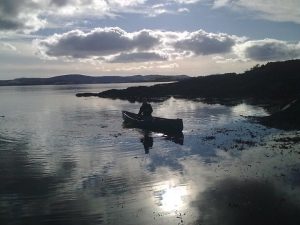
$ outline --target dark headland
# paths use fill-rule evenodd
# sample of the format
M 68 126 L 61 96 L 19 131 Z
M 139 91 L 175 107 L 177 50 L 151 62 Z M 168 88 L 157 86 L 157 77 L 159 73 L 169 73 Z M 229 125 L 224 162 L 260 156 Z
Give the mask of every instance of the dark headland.
M 137 101 L 141 101 L 144 97 L 151 101 L 162 101 L 173 96 L 173 97 L 196 100 L 200 100 L 207 103 L 215 103 L 227 105 L 235 105 L 244 102 L 255 105 L 260 105 L 267 109 L 271 115 L 263 118 L 258 118 L 258 120 L 268 126 L 286 129 L 300 129 L 300 105 L 299 101 L 300 97 L 300 60 L 290 60 L 281 62 L 271 62 L 264 65 L 258 65 L 245 72 L 240 74 L 232 73 L 195 77 L 182 80 L 177 82 L 164 84 L 159 84 L 147 87 L 143 86 L 133 87 L 121 90 L 113 89 L 98 93 L 78 93 L 77 97 L 90 96 L 96 96 L 105 98 L 120 99 L 127 100 L 132 102 Z

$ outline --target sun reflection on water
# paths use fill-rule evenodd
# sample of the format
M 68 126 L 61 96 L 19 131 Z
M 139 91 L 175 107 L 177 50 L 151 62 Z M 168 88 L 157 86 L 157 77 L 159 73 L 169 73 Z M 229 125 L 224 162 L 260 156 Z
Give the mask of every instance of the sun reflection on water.
M 174 185 L 170 185 L 169 182 L 159 185 L 155 188 L 154 194 L 156 202 L 161 208 L 163 211 L 167 212 L 178 211 L 184 209 L 184 208 L 187 204 L 186 199 L 189 193 L 187 187 L 188 186 L 178 185 L 180 186 Z

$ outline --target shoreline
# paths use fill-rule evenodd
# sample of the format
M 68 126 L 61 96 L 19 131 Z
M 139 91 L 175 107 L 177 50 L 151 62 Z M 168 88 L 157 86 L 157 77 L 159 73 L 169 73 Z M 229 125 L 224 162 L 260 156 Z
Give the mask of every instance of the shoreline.
M 299 102 L 300 96 L 300 76 L 298 71 L 300 70 L 300 60 L 290 60 L 282 62 L 272 62 L 261 66 L 255 67 L 241 74 L 230 73 L 200 77 L 195 77 L 172 83 L 149 86 L 141 86 L 131 87 L 124 89 L 112 89 L 98 93 L 77 93 L 76 97 L 100 97 L 105 98 L 127 100 L 130 102 L 142 102 L 145 98 L 150 102 L 161 102 L 171 97 L 183 99 L 200 101 L 209 104 L 220 104 L 230 106 L 236 105 L 244 102 L 251 105 L 261 106 L 269 112 L 270 116 L 264 117 L 256 120 L 261 123 L 273 127 L 283 129 L 300 129 L 300 122 L 298 118 L 300 114 L 300 106 Z M 287 108 L 285 107 L 293 101 L 298 102 Z

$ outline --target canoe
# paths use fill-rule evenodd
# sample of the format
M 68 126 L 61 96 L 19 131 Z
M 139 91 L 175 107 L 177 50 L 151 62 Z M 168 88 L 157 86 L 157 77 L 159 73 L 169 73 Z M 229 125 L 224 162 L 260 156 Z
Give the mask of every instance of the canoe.
M 171 119 L 155 117 L 143 118 L 134 113 L 133 113 L 126 111 L 122 111 L 122 113 L 123 119 L 125 124 L 128 124 L 134 127 L 151 130 L 152 131 L 156 131 L 166 133 L 178 133 L 182 132 L 183 128 L 183 123 L 182 119 Z

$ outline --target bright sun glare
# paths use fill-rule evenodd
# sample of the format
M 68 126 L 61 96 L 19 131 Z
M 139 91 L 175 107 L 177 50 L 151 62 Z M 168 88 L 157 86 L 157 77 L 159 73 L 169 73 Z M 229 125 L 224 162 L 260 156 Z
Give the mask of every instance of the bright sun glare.
M 160 205 L 164 211 L 171 211 L 178 210 L 182 209 L 185 204 L 184 198 L 187 196 L 187 190 L 185 186 L 178 186 L 176 187 L 170 187 L 166 188 L 161 191 L 160 200 Z

